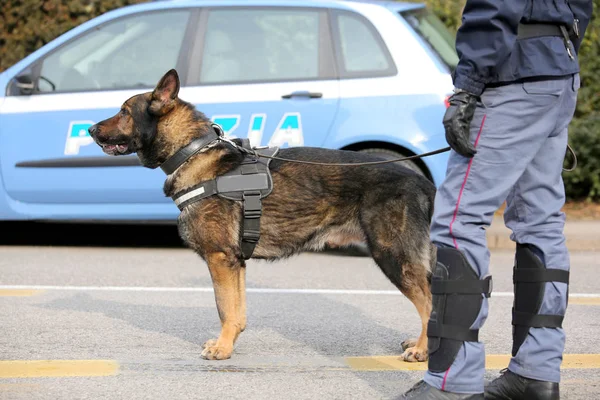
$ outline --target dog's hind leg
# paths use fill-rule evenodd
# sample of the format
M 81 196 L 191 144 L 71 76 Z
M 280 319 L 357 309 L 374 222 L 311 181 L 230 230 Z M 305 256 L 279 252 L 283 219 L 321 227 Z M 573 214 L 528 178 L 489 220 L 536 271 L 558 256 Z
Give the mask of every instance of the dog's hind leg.
M 428 357 L 427 325 L 429 320 L 432 306 L 432 300 L 429 285 L 429 278 L 433 253 L 432 246 L 429 236 L 429 224 L 426 207 L 421 207 L 419 203 L 414 204 L 408 203 L 401 198 L 387 196 L 387 201 L 381 201 L 382 194 L 372 191 L 371 195 L 374 199 L 369 199 L 361 213 L 361 225 L 366 236 L 370 251 L 373 258 L 387 278 L 413 303 L 421 320 L 421 332 L 418 339 L 404 342 L 402 358 L 408 362 L 426 361 Z
M 404 361 L 413 362 L 420 362 L 427 361 L 428 357 L 427 342 L 427 326 L 431 311 L 431 295 L 429 287 L 428 276 L 429 266 L 425 262 L 413 263 L 408 263 L 400 257 L 388 251 L 373 249 L 371 252 L 375 261 L 380 267 L 386 276 L 414 305 L 418 313 L 421 320 L 421 332 L 418 339 L 403 341 L 402 346 L 404 351 L 401 357 Z
M 435 266 L 436 260 L 436 247 L 431 243 L 430 250 L 429 269 L 427 273 L 427 286 L 420 292 L 423 292 L 427 298 L 430 305 L 429 308 L 422 311 L 416 306 L 423 323 L 423 330 L 420 339 L 408 339 L 402 342 L 401 346 L 404 352 L 403 357 L 410 357 L 410 355 L 413 351 L 413 347 L 421 348 L 422 346 L 417 343 L 426 340 L 426 334 L 427 322 L 425 318 L 428 318 L 431 311 L 431 304 L 430 281 L 431 272 Z M 407 298 L 411 299 L 420 297 L 420 293 L 414 294 L 407 293 Z M 422 278 L 417 280 L 423 285 Z M 421 303 L 417 301 L 417 303 Z
M 244 287 L 245 282 L 243 262 L 232 256 L 228 256 L 224 253 L 213 253 L 206 257 L 213 284 L 218 312 L 221 322 L 221 332 L 218 338 L 207 341 L 201 354 L 204 359 L 220 360 L 230 358 L 234 344 L 246 324 L 245 307 L 245 297 L 240 294 L 245 291 Z
M 428 360 L 428 352 L 427 347 L 428 343 L 427 332 L 427 327 L 431 312 L 432 306 L 432 299 L 430 287 L 430 277 L 432 268 L 436 261 L 436 256 L 435 247 L 432 243 L 428 242 L 429 256 L 424 251 L 422 260 L 415 265 L 403 265 L 403 276 L 401 284 L 401 291 L 415 306 L 421 319 L 422 325 L 421 333 L 418 339 L 414 340 L 406 340 L 401 345 L 404 351 L 401 358 L 408 362 L 423 361 Z
M 401 357 L 404 361 L 413 362 L 428 360 L 428 350 L 427 325 L 430 317 L 432 305 L 429 284 L 427 280 L 427 275 L 420 272 L 423 267 L 419 265 L 404 265 L 403 269 L 411 272 L 405 273 L 403 278 L 407 285 L 401 284 L 401 292 L 411 301 L 417 310 L 422 324 L 422 330 L 417 340 L 409 340 L 402 343 L 402 347 L 404 351 Z

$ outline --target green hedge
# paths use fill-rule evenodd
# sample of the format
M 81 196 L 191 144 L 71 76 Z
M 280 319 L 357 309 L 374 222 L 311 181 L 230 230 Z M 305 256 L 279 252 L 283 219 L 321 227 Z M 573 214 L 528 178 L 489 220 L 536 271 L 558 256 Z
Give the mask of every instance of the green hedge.
M 4 70 L 29 54 L 63 33 L 98 15 L 115 8 L 130 4 L 143 2 L 143 0 L 6 0 L 0 0 L 0 71 Z
M 87 20 L 115 8 L 130 4 L 143 2 L 147 0 L 0 0 L 0 71 L 2 71 L 54 38 Z M 600 0 L 593 0 L 595 16 L 587 31 L 580 52 L 582 86 L 580 90 L 577 108 L 570 132 L 570 142 L 579 157 L 579 165 L 576 171 L 563 173 L 568 197 L 571 200 L 589 199 L 588 200 L 600 201 L 600 186 L 599 177 L 600 153 L 598 145 L 600 141 L 600 23 L 598 15 L 600 8 Z M 454 32 L 460 24 L 462 9 L 466 0 L 425 0 L 428 5 L 444 22 Z
M 574 171 L 562 173 L 565 184 L 566 193 L 570 199 L 587 199 L 590 201 L 600 201 L 600 137 L 599 133 L 600 127 L 600 113 L 596 113 L 584 118 L 578 118 L 573 121 L 570 128 L 570 144 L 576 152 L 578 165 Z M 570 155 L 565 162 L 565 168 L 572 166 Z

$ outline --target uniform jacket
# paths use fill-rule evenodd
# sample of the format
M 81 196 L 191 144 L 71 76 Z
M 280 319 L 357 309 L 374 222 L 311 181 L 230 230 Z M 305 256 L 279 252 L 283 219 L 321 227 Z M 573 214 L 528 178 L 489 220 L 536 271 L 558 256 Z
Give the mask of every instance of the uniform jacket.
M 467 0 L 463 13 L 462 24 L 457 33 L 456 42 L 456 49 L 459 56 L 459 62 L 454 73 L 454 86 L 480 96 L 487 84 L 500 84 L 541 77 L 564 76 L 579 72 L 577 53 L 592 14 L 592 0 Z M 579 37 L 571 36 L 569 43 L 574 58 L 570 59 L 563 37 L 550 36 L 522 39 L 517 39 L 519 24 L 527 24 L 538 23 L 564 25 L 572 33 L 575 19 L 579 20 Z

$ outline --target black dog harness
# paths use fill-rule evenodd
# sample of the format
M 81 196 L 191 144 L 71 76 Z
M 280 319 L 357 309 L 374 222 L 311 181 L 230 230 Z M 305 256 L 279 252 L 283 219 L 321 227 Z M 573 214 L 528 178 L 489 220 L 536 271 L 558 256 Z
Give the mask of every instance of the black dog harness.
M 226 142 L 244 153 L 244 158 L 240 165 L 223 175 L 219 176 L 214 179 L 202 182 L 185 190 L 176 193 L 171 197 L 181 211 L 187 206 L 205 198 L 215 195 L 229 200 L 242 202 L 241 247 L 243 259 L 249 259 L 252 255 L 260 236 L 260 218 L 262 214 L 262 199 L 266 197 L 271 193 L 273 186 L 272 178 L 269 168 L 271 159 L 259 157 L 261 155 L 272 157 L 278 153 L 279 147 L 252 148 L 248 139 L 241 139 L 241 147 L 225 138 L 222 130 L 218 125 L 213 124 L 214 132 L 195 140 L 177 152 L 161 165 L 161 169 L 169 176 L 191 157 L 203 149 L 219 142 Z

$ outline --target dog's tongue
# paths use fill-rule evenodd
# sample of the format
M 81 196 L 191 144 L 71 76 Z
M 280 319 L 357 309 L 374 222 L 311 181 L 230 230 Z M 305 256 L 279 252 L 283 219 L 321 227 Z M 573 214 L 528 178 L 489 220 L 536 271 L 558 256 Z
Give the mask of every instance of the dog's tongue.
M 116 145 L 117 150 L 121 153 L 125 153 L 127 151 L 128 147 L 128 145 L 124 144 L 118 144 L 120 145 Z

